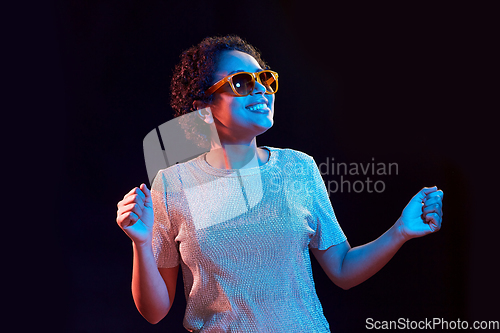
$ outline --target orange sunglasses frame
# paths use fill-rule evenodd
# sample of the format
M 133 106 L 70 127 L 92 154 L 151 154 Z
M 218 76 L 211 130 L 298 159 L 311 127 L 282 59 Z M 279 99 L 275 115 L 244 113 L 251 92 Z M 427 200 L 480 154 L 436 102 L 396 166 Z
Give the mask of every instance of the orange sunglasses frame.
M 231 74 L 218 81 L 205 91 L 205 95 L 208 96 L 212 95 L 216 91 L 220 88 L 228 81 L 233 92 L 240 97 L 247 96 L 251 93 L 244 95 L 238 93 L 235 88 L 233 84 L 232 78 L 236 75 L 243 74 L 248 74 L 252 77 L 252 81 L 255 85 L 255 80 L 265 86 L 261 81 L 258 74 L 266 72 L 271 73 L 271 74 L 276 82 L 276 87 L 275 91 L 271 93 L 266 90 L 266 94 L 275 94 L 278 90 L 278 73 L 274 71 L 268 70 L 259 71 L 254 73 L 248 72 L 239 72 Z

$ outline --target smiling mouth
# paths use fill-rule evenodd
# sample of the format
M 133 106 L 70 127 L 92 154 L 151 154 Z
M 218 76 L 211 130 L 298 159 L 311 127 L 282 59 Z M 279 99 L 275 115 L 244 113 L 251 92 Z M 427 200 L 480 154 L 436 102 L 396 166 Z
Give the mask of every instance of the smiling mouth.
M 268 104 L 262 103 L 258 103 L 260 104 L 256 104 L 246 107 L 246 108 L 251 111 L 270 111 L 267 105 Z

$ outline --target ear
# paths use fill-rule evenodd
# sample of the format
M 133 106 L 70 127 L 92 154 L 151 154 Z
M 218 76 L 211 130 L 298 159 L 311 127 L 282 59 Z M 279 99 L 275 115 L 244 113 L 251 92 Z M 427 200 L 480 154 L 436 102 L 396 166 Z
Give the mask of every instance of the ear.
M 209 106 L 209 104 L 201 101 L 200 100 L 196 100 L 194 101 L 193 102 L 193 110 L 197 110 L 205 108 Z
M 214 121 L 211 109 L 209 108 L 211 107 L 207 107 L 205 108 L 199 109 L 196 111 L 199 118 L 208 124 L 212 124 Z
M 196 99 L 193 103 L 194 110 L 198 113 L 198 117 L 206 123 L 208 124 L 212 124 L 214 122 L 213 117 L 213 115 L 208 103 L 203 102 Z

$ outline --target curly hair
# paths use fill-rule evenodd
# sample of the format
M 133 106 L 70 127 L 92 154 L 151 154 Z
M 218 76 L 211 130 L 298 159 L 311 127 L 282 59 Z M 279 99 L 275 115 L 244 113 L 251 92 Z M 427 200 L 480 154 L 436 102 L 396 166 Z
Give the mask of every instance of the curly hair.
M 174 111 L 174 117 L 179 117 L 194 111 L 193 102 L 198 100 L 207 103 L 212 102 L 213 96 L 205 96 L 205 92 L 212 84 L 218 60 L 222 51 L 233 50 L 244 52 L 254 57 L 259 64 L 264 69 L 269 69 L 268 65 L 262 60 L 260 51 L 238 36 L 234 35 L 228 35 L 221 37 L 208 37 L 204 39 L 197 45 L 191 47 L 185 51 L 180 56 L 180 62 L 175 66 L 171 82 L 171 99 L 170 104 Z M 192 140 L 198 145 L 205 148 L 209 146 L 209 131 L 205 123 L 196 117 L 183 117 L 186 119 L 180 121 L 188 139 Z

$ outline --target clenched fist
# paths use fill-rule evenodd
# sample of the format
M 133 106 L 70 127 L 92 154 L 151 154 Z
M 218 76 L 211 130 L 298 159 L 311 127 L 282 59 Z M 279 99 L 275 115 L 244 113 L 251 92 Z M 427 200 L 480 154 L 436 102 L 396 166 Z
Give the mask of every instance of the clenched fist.
M 400 230 L 405 239 L 409 239 L 426 235 L 438 231 L 441 227 L 443 213 L 442 210 L 442 202 L 444 193 L 436 187 L 431 187 L 427 188 L 424 188 L 413 197 L 405 208 L 400 218 Z
M 132 240 L 137 244 L 144 244 L 152 241 L 152 233 L 154 221 L 153 207 L 151 193 L 145 184 L 141 184 L 139 188 L 136 187 L 124 196 L 123 200 L 119 201 L 117 205 L 118 208 L 116 222 Z

